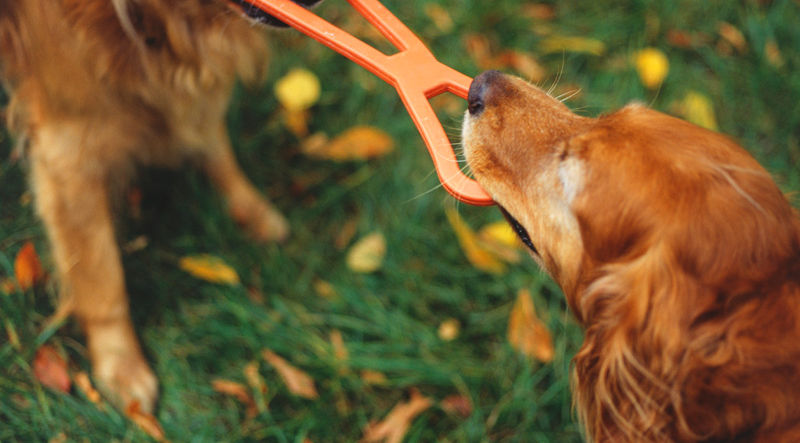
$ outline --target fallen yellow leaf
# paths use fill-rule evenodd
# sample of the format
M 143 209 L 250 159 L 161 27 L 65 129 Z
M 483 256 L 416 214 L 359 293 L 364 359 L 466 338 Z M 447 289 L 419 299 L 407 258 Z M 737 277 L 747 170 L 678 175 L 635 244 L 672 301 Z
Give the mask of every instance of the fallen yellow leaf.
M 349 359 L 349 354 L 344 342 L 341 332 L 335 329 L 330 332 L 330 339 L 332 347 L 334 352 L 334 356 L 340 361 L 345 361 Z
M 304 144 L 301 148 L 306 155 L 317 158 L 340 161 L 355 160 L 360 160 L 382 156 L 392 151 L 394 147 L 394 141 L 388 134 L 381 130 L 370 126 L 357 126 L 347 130 L 327 143 L 313 143 Z
M 421 395 L 417 390 L 413 390 L 410 398 L 408 402 L 401 402 L 396 405 L 382 421 L 375 423 L 370 423 L 365 430 L 361 442 L 372 442 L 401 443 L 412 421 L 421 413 L 430 407 L 432 403 L 430 399 Z
M 370 370 L 362 370 L 361 374 L 361 379 L 365 384 L 372 385 L 381 385 L 386 384 L 387 380 L 386 376 L 382 373 L 376 371 Z
M 326 298 L 333 298 L 337 296 L 336 290 L 334 286 L 330 283 L 324 280 L 316 279 L 312 284 L 315 292 L 318 296 Z
M 781 52 L 777 44 L 774 40 L 768 40 L 764 46 L 764 53 L 768 62 L 775 68 L 779 68 L 783 66 L 784 60 Z
M 447 208 L 445 212 L 448 219 L 455 232 L 462 249 L 470 263 L 477 268 L 483 271 L 498 275 L 504 273 L 506 268 L 503 262 L 499 260 L 490 252 L 485 248 L 480 245 L 475 234 L 469 226 L 463 220 L 454 208 Z
M 650 89 L 655 89 L 661 85 L 669 70 L 669 63 L 665 54 L 657 48 L 646 48 L 637 52 L 635 59 L 635 64 L 637 72 L 643 84 Z
M 473 408 L 471 401 L 468 397 L 458 394 L 454 394 L 443 399 L 439 404 L 440 407 L 448 413 L 461 416 L 461 417 L 466 418 L 472 414 Z
M 703 94 L 695 91 L 689 91 L 683 100 L 681 105 L 683 116 L 689 121 L 704 128 L 716 131 L 718 128 L 713 106 L 709 98 Z
M 604 54 L 606 49 L 605 44 L 601 41 L 592 38 L 569 36 L 559 36 L 555 35 L 546 38 L 539 42 L 539 47 L 543 53 L 563 52 L 584 53 L 598 56 Z
M 459 334 L 460 330 L 460 322 L 456 319 L 451 318 L 446 320 L 441 323 L 438 329 L 438 334 L 439 338 L 445 341 L 451 341 L 457 338 Z
M 727 22 L 720 22 L 718 25 L 718 32 L 722 38 L 735 48 L 741 53 L 745 52 L 747 48 L 746 39 L 739 29 Z
M 220 379 L 212 380 L 212 387 L 214 391 L 224 395 L 231 396 L 235 398 L 246 407 L 246 417 L 254 417 L 257 413 L 255 402 L 245 386 L 240 383 L 228 380 Z
M 447 9 L 437 4 L 430 3 L 424 6 L 424 11 L 426 15 L 433 22 L 435 26 L 441 33 L 446 34 L 451 32 L 454 26 L 453 21 Z
M 166 441 L 164 432 L 157 419 L 152 415 L 146 412 L 142 411 L 138 401 L 132 401 L 126 408 L 125 415 L 141 429 L 152 438 L 160 442 Z
M 387 251 L 387 248 L 384 236 L 379 232 L 373 232 L 356 242 L 349 250 L 346 257 L 346 263 L 349 269 L 355 272 L 362 273 L 370 273 L 380 269 Z
M 264 349 L 262 353 L 263 358 L 275 368 L 281 378 L 284 382 L 291 393 L 298 396 L 309 399 L 316 399 L 318 396 L 313 379 L 307 374 L 291 365 L 284 359 L 268 349 Z
M 513 347 L 524 354 L 546 363 L 552 361 L 554 354 L 554 350 L 550 333 L 544 323 L 537 317 L 529 291 L 524 289 L 519 291 L 518 295 L 511 312 L 509 321 L 508 338 Z
M 182 257 L 179 261 L 179 268 L 197 278 L 214 283 L 219 283 L 232 285 L 240 282 L 239 277 L 235 270 L 228 265 L 221 259 L 215 256 L 208 254 L 200 254 Z
M 15 257 L 14 266 L 15 276 L 20 289 L 25 290 L 29 289 L 41 281 L 44 277 L 44 271 L 37 253 L 32 242 L 28 241 L 21 248 Z
M 275 93 L 278 100 L 287 111 L 302 111 L 311 107 L 319 100 L 321 88 L 319 80 L 316 75 L 305 69 L 297 68 L 292 70 L 276 82 L 275 87 Z
M 310 114 L 308 110 L 286 110 L 284 117 L 284 122 L 289 131 L 299 138 L 302 138 L 308 135 L 308 122 L 310 118 Z

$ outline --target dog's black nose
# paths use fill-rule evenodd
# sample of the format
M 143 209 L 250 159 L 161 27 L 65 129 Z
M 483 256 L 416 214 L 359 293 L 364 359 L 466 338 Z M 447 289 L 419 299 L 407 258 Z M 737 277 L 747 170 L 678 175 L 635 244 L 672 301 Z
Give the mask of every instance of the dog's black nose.
M 470 87 L 468 94 L 468 110 L 471 116 L 478 116 L 484 109 L 487 92 L 493 82 L 502 77 L 502 73 L 495 70 L 489 70 L 491 71 L 486 71 L 475 77 Z

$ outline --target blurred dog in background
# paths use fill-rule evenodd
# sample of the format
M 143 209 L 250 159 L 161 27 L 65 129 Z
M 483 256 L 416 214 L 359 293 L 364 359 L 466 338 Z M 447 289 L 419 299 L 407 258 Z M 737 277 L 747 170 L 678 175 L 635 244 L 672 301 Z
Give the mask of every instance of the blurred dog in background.
M 36 208 L 48 232 L 62 295 L 60 312 L 74 314 L 85 331 L 95 380 L 110 400 L 123 408 L 135 401 L 145 411 L 153 410 L 157 396 L 157 380 L 143 356 L 131 322 L 122 267 L 112 221 L 113 197 L 124 187 L 138 165 L 175 166 L 189 160 L 203 169 L 226 199 L 232 217 L 258 240 L 269 241 L 285 239 L 289 230 L 286 220 L 248 181 L 234 159 L 223 120 L 230 93 L 237 78 L 254 85 L 264 76 L 267 47 L 262 32 L 241 14 L 245 11 L 261 22 L 281 24 L 242 1 L 235 7 L 222 0 L 0 0 L 0 76 L 9 94 L 8 125 L 28 159 Z M 308 6 L 319 0 L 296 1 Z
M 468 95 L 469 107 L 463 127 L 464 154 L 477 180 L 497 202 L 538 263 L 559 283 L 575 316 L 585 328 L 585 341 L 573 361 L 575 403 L 589 440 L 601 442 L 679 441 L 800 442 L 800 218 L 768 174 L 746 151 L 722 135 L 635 104 L 596 119 L 574 115 L 564 104 L 520 79 L 491 70 L 475 78 Z

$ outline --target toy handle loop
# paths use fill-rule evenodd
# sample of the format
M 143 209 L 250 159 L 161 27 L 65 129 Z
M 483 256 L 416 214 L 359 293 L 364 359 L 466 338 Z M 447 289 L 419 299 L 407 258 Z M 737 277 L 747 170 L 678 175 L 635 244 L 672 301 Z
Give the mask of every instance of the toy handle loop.
M 424 141 L 432 158 L 440 181 L 445 189 L 460 201 L 474 205 L 487 206 L 495 203 L 478 183 L 463 173 L 448 138 L 428 100 L 434 96 L 447 91 L 466 99 L 472 79 L 438 61 L 419 39 L 400 21 L 377 0 L 347 0 L 351 5 L 371 23 L 394 45 L 399 49 L 398 53 L 387 55 L 289 0 L 245 0 L 250 4 L 262 10 L 350 59 L 395 87 Z

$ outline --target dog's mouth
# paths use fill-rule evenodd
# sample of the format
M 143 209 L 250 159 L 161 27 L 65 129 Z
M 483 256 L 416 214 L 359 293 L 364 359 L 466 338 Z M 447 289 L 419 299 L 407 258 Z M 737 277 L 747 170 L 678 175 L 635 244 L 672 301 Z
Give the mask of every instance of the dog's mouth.
M 511 226 L 514 231 L 520 239 L 534 254 L 539 255 L 538 251 L 532 242 L 528 233 L 526 229 L 502 206 L 498 205 L 499 208 L 503 215 Z
M 273 16 L 263 11 L 246 0 L 229 0 L 233 3 L 239 5 L 243 13 L 252 19 L 262 24 L 268 25 L 270 26 L 283 28 L 288 26 L 287 24 L 279 20 Z M 291 0 L 296 3 L 306 8 L 310 8 L 323 0 Z

